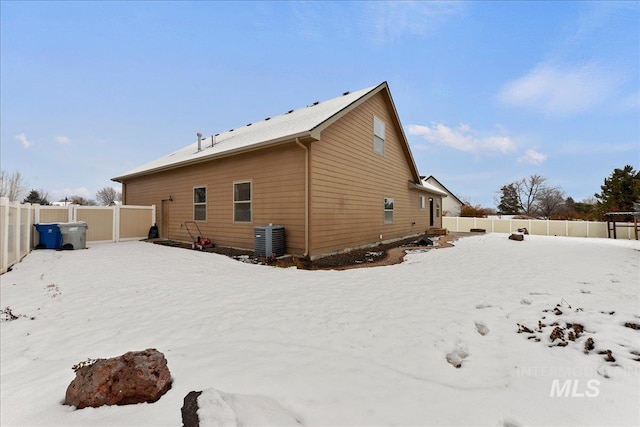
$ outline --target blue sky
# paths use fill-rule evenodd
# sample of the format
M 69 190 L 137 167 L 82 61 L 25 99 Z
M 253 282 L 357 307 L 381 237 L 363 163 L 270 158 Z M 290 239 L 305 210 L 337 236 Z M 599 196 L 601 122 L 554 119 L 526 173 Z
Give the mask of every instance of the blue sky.
M 196 131 L 208 135 L 387 81 L 421 175 L 433 175 L 460 198 L 491 208 L 502 185 L 533 174 L 540 174 L 578 201 L 593 195 L 613 169 L 629 164 L 640 170 L 640 2 L 630 2 L 68 2 L 31 2 L 1 1 L 0 6 L 0 83 L 1 167 L 9 172 L 20 171 L 28 187 L 46 190 L 54 201 L 74 194 L 93 199 L 98 188 L 120 186 L 109 179 L 195 141 Z

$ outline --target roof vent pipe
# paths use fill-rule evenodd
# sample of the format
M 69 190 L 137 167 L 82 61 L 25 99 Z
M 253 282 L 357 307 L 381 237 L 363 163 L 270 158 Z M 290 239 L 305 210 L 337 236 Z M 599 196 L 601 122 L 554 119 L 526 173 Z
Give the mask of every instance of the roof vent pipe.
M 198 132 L 197 134 L 198 140 L 198 150 L 197 150 L 198 152 L 201 151 L 201 145 L 202 137 L 202 133 Z

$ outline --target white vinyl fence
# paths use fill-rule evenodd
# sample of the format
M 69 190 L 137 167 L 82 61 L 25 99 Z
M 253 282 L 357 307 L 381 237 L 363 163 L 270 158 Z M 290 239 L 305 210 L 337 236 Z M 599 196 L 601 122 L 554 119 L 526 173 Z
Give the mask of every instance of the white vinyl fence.
M 66 206 L 46 206 L 9 202 L 8 198 L 2 197 L 0 201 L 0 274 L 5 273 L 9 268 L 27 255 L 39 241 L 39 234 L 33 225 L 41 223 L 58 223 L 82 221 L 87 223 L 86 241 L 113 241 L 134 240 L 146 238 L 150 227 L 156 223 L 156 206 L 138 206 L 118 205 L 111 207 L 85 206 L 72 205 Z
M 535 235 L 579 237 L 595 237 L 608 238 L 607 222 L 585 221 L 519 219 L 482 218 L 462 217 L 442 217 L 443 227 L 451 231 L 468 232 L 472 229 L 483 229 L 487 232 L 510 233 L 525 227 L 530 234 Z M 617 239 L 635 239 L 634 223 L 617 223 Z

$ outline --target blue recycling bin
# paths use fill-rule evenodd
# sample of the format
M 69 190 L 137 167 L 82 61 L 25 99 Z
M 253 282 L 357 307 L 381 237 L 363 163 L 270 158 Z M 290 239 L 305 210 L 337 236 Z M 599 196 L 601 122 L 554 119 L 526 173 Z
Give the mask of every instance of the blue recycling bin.
M 60 249 L 62 246 L 62 235 L 59 228 L 57 223 L 42 223 L 38 224 L 33 224 L 39 234 L 39 243 L 37 248 L 52 249 Z

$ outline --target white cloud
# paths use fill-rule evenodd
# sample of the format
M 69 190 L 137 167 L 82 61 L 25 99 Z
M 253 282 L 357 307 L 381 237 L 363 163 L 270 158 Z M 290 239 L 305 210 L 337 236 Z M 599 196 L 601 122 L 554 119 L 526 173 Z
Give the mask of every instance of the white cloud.
M 70 143 L 70 139 L 66 136 L 62 135 L 57 135 L 59 136 L 55 136 L 56 143 L 57 142 L 61 144 L 68 144 Z
M 532 149 L 528 149 L 522 157 L 518 158 L 518 161 L 522 163 L 527 163 L 537 165 L 543 164 L 542 163 L 547 160 L 548 156 Z
M 438 25 L 456 15 L 464 6 L 464 2 L 406 1 L 392 1 L 390 2 L 366 2 L 369 9 L 368 13 L 372 26 L 373 24 L 374 37 L 377 41 L 396 40 L 405 34 L 421 36 L 432 30 Z
M 28 149 L 31 145 L 31 143 L 27 138 L 24 132 L 20 134 L 15 136 L 15 138 L 19 140 L 22 144 L 25 149 Z
M 524 76 L 504 85 L 499 94 L 499 99 L 505 104 L 532 109 L 555 115 L 573 115 L 589 110 L 612 96 L 620 83 L 620 76 L 604 69 L 595 64 L 588 64 L 571 67 L 562 68 L 550 65 L 540 64 Z
M 494 136 L 479 138 L 473 136 L 473 131 L 469 125 L 465 124 L 460 124 L 455 130 L 443 124 L 439 123 L 431 126 L 417 125 L 409 125 L 407 129 L 409 134 L 423 137 L 426 141 L 446 146 L 461 151 L 479 153 L 487 151 L 498 151 L 503 153 L 507 153 L 515 150 L 515 142 L 507 136 Z

